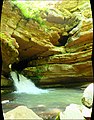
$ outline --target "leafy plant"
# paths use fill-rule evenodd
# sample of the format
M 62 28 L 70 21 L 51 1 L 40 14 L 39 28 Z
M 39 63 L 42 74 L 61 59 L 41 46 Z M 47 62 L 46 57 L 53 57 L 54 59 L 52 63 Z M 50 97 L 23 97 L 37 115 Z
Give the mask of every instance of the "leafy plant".
M 49 9 L 46 7 L 42 8 L 39 6 L 37 5 L 41 2 L 39 1 L 34 1 L 36 2 L 32 1 L 22 1 L 24 2 L 20 1 L 12 1 L 13 3 L 14 4 L 20 9 L 24 17 L 28 19 L 29 18 L 30 18 L 38 23 L 42 26 L 45 24 L 45 20 L 41 17 L 41 13 L 42 11 L 45 12 Z

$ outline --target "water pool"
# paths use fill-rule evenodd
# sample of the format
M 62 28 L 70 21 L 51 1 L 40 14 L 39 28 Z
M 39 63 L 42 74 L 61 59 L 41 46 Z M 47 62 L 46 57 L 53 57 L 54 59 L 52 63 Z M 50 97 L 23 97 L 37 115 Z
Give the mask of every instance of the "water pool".
M 8 93 L 1 96 L 2 100 L 8 100 L 11 102 L 2 105 L 3 111 L 5 112 L 12 109 L 16 107 L 16 106 L 23 105 L 27 106 L 29 108 L 37 108 L 39 106 L 44 106 L 46 109 L 57 108 L 64 110 L 66 106 L 72 103 L 77 104 L 81 104 L 81 99 L 83 92 L 83 90 L 79 89 L 75 89 L 61 88 L 57 88 L 55 89 L 49 89 L 47 93 L 35 94 L 18 93 Z

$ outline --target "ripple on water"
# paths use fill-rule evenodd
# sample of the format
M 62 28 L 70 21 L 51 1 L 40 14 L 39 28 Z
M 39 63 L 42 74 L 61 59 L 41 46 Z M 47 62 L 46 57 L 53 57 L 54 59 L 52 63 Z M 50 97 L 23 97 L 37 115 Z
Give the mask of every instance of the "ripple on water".
M 38 94 L 34 94 L 18 93 L 8 93 L 1 96 L 2 100 L 9 100 L 10 102 L 3 105 L 2 104 L 3 111 L 7 111 L 12 109 L 20 105 L 24 105 L 28 107 L 29 108 L 34 109 L 34 111 L 35 111 L 39 112 L 38 111 L 42 112 L 49 111 L 49 109 L 57 109 L 64 110 L 66 106 L 72 103 L 77 104 L 81 104 L 81 99 L 83 92 L 83 90 L 77 89 L 63 89 L 59 88 L 61 89 L 53 89 L 48 91 L 50 92 Z

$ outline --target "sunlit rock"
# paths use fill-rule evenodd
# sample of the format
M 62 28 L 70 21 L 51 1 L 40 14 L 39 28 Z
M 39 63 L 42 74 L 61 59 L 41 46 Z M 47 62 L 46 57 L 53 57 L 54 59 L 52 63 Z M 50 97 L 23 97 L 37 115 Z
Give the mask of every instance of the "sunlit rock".
M 46 63 L 42 65 L 40 65 L 36 67 L 28 67 L 23 70 L 23 74 L 30 77 L 34 80 L 36 80 L 37 85 L 39 85 L 43 87 L 51 87 L 56 85 L 57 86 L 68 86 L 72 87 L 74 84 L 74 86 L 78 84 L 79 85 L 80 85 L 87 81 L 89 82 L 93 80 L 90 78 L 89 80 L 89 76 L 92 75 L 92 67 L 90 67 L 92 64 L 92 62 L 90 61 L 72 64 L 60 64 L 64 62 L 61 61 L 63 60 L 56 62 L 59 64 L 46 64 Z M 83 76 L 83 81 L 82 79 L 81 75 L 82 76 Z M 84 74 L 84 76 L 82 75 Z
M 4 120 L 11 119 L 9 120 L 22 119 L 30 119 L 43 120 L 42 118 L 41 118 L 30 109 L 25 106 L 19 106 L 14 109 L 5 113 L 4 114 Z
M 67 119 L 73 119 L 71 120 L 76 119 L 74 120 L 79 119 L 84 120 L 84 119 L 83 115 L 79 109 L 79 106 L 75 104 L 70 104 L 70 105 L 66 107 L 65 111 L 62 113 L 61 111 L 59 115 L 60 120 Z M 58 120 L 58 119 L 57 118 L 57 120 Z
M 84 106 L 82 106 L 82 113 L 85 118 L 91 118 L 92 110 L 92 108 L 88 108 Z
M 18 50 L 19 46 L 17 42 L 16 43 L 16 39 L 11 37 L 8 33 L 4 32 L 1 32 L 0 35 L 0 41 L 2 46 L 1 51 L 2 49 L 2 73 L 5 74 L 7 74 L 10 70 L 11 72 L 11 69 L 9 65 L 14 63 L 14 62 L 18 61 L 18 57 L 19 53 Z
M 52 1 L 47 2 L 35 1 L 37 2 L 31 1 L 22 2 L 16 1 L 9 1 L 5 0 L 3 6 L 2 10 L 1 25 L 2 29 L 1 30 L 2 33 L 7 33 L 7 37 L 9 38 L 10 36 L 10 41 L 13 42 L 12 47 L 13 48 L 9 47 L 9 42 L 7 47 L 4 48 L 2 45 L 3 57 L 3 71 L 9 71 L 12 65 L 12 69 L 15 61 L 16 63 L 18 57 L 21 63 L 22 61 L 22 64 L 18 63 L 14 69 L 20 70 L 24 69 L 23 72 L 27 77 L 31 77 L 33 81 L 38 82 L 38 85 L 42 85 L 44 87 L 51 86 L 49 87 L 60 86 L 58 85 L 63 86 L 66 84 L 72 86 L 74 82 L 76 83 L 91 82 L 93 77 L 92 64 L 91 58 L 92 56 L 93 34 L 92 14 L 91 10 L 90 1 L 88 0 L 80 0 L 82 1 L 75 0 L 71 0 L 55 1 L 57 2 Z M 11 53 L 10 51 L 14 51 L 13 50 L 15 51 Z M 25 67 L 23 63 L 27 64 L 25 65 Z M 66 83 L 72 82 L 69 84 Z M 15 46 L 15 50 L 14 48 L 13 46 Z M 38 3 L 37 5 L 35 4 Z M 4 45 L 5 47 L 5 42 Z M 8 49 L 11 48 L 10 50 Z M 29 64 L 27 63 L 30 62 Z
M 84 104 L 87 108 L 91 108 L 93 103 L 93 96 L 94 92 L 93 94 L 94 90 L 93 91 L 94 87 L 94 84 L 92 82 L 84 91 L 82 99 L 83 106 Z

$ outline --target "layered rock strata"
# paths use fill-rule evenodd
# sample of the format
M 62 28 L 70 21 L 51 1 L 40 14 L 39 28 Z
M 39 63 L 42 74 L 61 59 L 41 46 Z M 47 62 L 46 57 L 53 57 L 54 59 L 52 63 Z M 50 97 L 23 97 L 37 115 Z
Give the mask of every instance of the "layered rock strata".
M 7 72 L 11 71 L 9 69 L 8 71 L 10 63 L 12 66 L 14 62 L 17 62 L 18 57 L 20 62 L 26 60 L 26 66 L 17 64 L 19 65 L 18 69 L 20 69 L 20 67 L 25 68 L 22 72 L 25 76 L 30 77 L 36 84 L 41 86 L 43 87 L 64 86 L 66 82 L 66 84 L 71 86 L 74 83 L 80 84 L 80 83 L 92 81 L 93 77 L 92 68 L 92 59 L 91 61 L 92 56 L 93 34 L 92 27 L 93 29 L 92 20 L 92 15 L 91 11 L 90 2 L 89 0 L 84 1 L 80 1 L 76 0 L 73 5 L 73 1 L 69 1 L 71 7 L 68 7 L 68 3 L 67 5 L 65 0 L 59 2 L 52 5 L 49 4 L 48 8 L 46 11 L 42 10 L 41 9 L 39 14 L 38 19 L 33 18 L 29 15 L 25 16 L 25 14 L 22 10 L 22 6 L 21 8 L 15 4 L 9 1 L 4 1 L 2 12 L 1 27 L 1 35 L 2 35 L 6 36 L 6 32 L 9 39 L 6 39 L 8 38 L 2 36 L 2 58 L 3 63 L 2 66 L 3 72 L 9 73 Z M 6 49 L 4 41 L 8 42 L 8 46 Z M 9 46 L 8 40 L 12 43 Z M 7 51 L 9 51 L 8 55 Z M 41 23 L 44 22 L 44 24 Z

